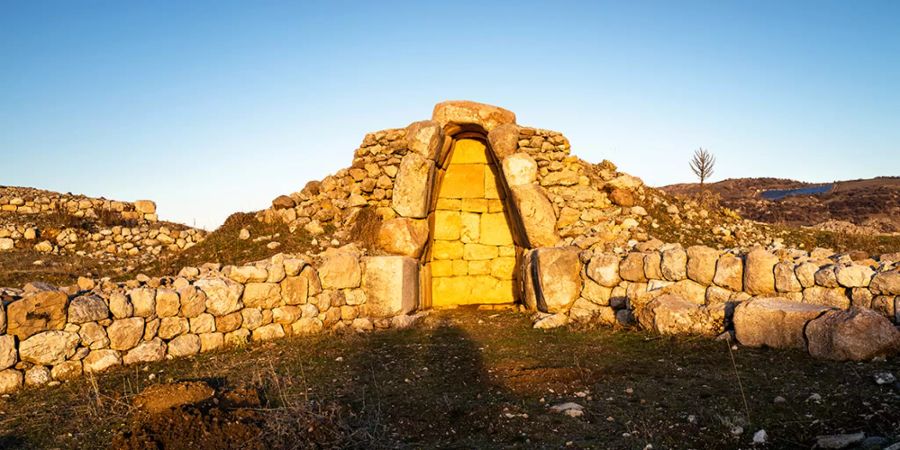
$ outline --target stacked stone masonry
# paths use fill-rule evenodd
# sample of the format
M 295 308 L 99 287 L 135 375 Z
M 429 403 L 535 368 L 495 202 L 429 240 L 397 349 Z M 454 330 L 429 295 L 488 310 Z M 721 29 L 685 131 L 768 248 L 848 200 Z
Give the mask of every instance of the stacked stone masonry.
M 345 328 L 361 331 L 409 326 L 418 317 L 407 315 L 416 307 L 418 270 L 413 259 L 393 256 L 367 257 L 351 246 L 328 251 L 317 259 L 279 255 L 250 265 L 221 267 L 216 264 L 184 268 L 177 276 L 160 278 L 139 277 L 124 283 L 80 279 L 77 286 L 60 288 L 42 283 L 32 283 L 19 290 L 3 289 L 0 313 L 0 393 L 11 392 L 23 386 L 35 386 L 72 379 L 84 373 L 101 372 L 113 367 L 160 360 L 283 337 Z

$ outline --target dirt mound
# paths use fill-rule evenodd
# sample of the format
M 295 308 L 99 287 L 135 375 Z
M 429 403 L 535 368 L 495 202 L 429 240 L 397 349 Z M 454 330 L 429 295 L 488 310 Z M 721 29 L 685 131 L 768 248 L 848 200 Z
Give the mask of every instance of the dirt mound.
M 169 384 L 160 384 L 154 385 L 146 389 L 134 399 L 134 406 L 152 414 L 156 413 L 160 413 L 166 410 L 180 406 L 199 403 L 212 397 L 215 393 L 214 389 L 204 382 L 200 381 L 194 381 L 190 382 L 185 382 Z

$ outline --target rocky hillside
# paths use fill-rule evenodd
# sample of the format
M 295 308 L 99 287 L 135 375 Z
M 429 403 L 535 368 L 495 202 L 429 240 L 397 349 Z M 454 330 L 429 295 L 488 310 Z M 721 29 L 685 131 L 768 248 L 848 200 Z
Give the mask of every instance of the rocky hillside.
M 746 218 L 756 221 L 794 226 L 805 226 L 834 232 L 870 234 L 887 234 L 900 232 L 900 177 L 877 177 L 877 178 L 818 184 L 776 178 L 750 178 L 730 179 L 706 185 L 707 190 L 713 194 L 722 206 L 729 208 Z M 670 194 L 683 197 L 695 197 L 700 191 L 699 185 L 694 183 L 668 185 L 660 189 Z

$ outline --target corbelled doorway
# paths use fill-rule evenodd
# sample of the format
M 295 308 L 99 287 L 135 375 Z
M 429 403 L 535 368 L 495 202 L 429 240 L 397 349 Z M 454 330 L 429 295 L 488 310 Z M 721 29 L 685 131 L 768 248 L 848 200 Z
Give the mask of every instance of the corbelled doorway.
M 431 290 L 432 306 L 437 307 L 471 304 L 501 304 L 515 302 L 514 284 L 516 261 L 516 250 L 505 204 L 505 194 L 498 178 L 499 172 L 483 140 L 472 138 L 454 140 L 449 156 L 449 161 L 437 192 L 430 256 Z

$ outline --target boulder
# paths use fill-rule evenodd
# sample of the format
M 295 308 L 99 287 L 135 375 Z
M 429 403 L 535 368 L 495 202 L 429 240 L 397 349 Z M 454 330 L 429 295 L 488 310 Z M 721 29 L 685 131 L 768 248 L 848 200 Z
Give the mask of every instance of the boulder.
M 504 158 L 502 164 L 503 173 L 508 186 L 512 187 L 533 184 L 537 179 L 538 167 L 536 161 L 527 153 L 521 152 L 512 154 Z
M 900 270 L 894 269 L 896 270 L 877 273 L 872 279 L 870 284 L 870 288 L 875 294 L 888 295 L 900 295 Z
M 725 320 L 724 308 L 715 308 L 709 309 L 694 302 L 677 295 L 665 294 L 654 299 L 644 307 L 636 311 L 638 321 L 645 328 L 666 335 L 672 335 L 685 334 L 715 336 L 724 331 Z
M 795 273 L 795 268 L 793 263 L 789 261 L 783 261 L 776 264 L 774 268 L 775 287 L 777 292 L 798 292 L 802 291 L 802 286 Z
M 270 309 L 279 305 L 281 300 L 281 289 L 279 284 L 275 283 L 247 283 L 245 286 L 242 301 L 245 307 L 252 308 L 266 308 Z
M 62 381 L 75 379 L 81 376 L 83 372 L 82 361 L 78 360 L 69 360 L 60 364 L 53 366 L 51 370 L 51 376 L 54 380 L 58 380 Z
M 329 249 L 324 252 L 322 262 L 318 270 L 318 274 L 321 284 L 324 289 L 336 289 L 355 288 L 360 286 L 361 276 L 361 271 L 359 261 L 359 253 L 353 248 L 348 246 L 338 249 Z
M 244 284 L 250 282 L 265 282 L 268 278 L 268 270 L 264 267 L 253 265 L 243 265 L 241 266 L 232 266 L 228 269 L 227 274 L 228 278 L 238 283 Z
M 15 339 L 15 337 L 11 335 L 0 335 L 0 371 L 11 367 L 18 361 L 18 354 Z
M 442 129 L 439 124 L 433 121 L 428 120 L 411 123 L 406 129 L 406 141 L 408 150 L 432 161 L 437 161 L 442 147 L 444 137 Z
M 534 322 L 533 328 L 540 329 L 550 329 L 560 327 L 565 325 L 568 323 L 569 317 L 564 313 L 558 313 L 554 314 L 547 314 L 540 317 Z
M 688 259 L 687 261 L 686 272 L 687 277 L 692 280 L 707 286 L 713 284 L 719 252 L 709 247 L 699 245 L 688 247 L 686 251 Z
M 716 271 L 713 279 L 713 283 L 721 287 L 729 289 L 733 291 L 741 291 L 743 284 L 743 263 L 741 258 L 729 253 L 724 253 L 718 259 L 716 263 Z
M 828 265 L 821 268 L 815 272 L 814 277 L 815 282 L 818 286 L 831 288 L 835 288 L 839 286 L 837 280 L 834 265 Z
M 633 252 L 626 255 L 619 264 L 619 274 L 622 279 L 633 282 L 647 282 L 644 271 L 644 254 L 642 253 Z
M 524 229 L 525 236 L 528 241 L 528 247 L 534 248 L 555 246 L 560 239 L 556 229 L 556 216 L 552 204 L 542 188 L 534 184 L 526 184 L 517 186 L 510 186 L 513 202 Z
M 778 298 L 759 298 L 740 303 L 735 310 L 733 320 L 737 340 L 743 345 L 751 347 L 793 348 L 806 349 L 804 330 L 806 323 L 833 309 L 824 306 L 800 303 Z
M 630 207 L 634 206 L 634 197 L 631 191 L 625 189 L 615 188 L 609 194 L 609 200 L 615 205 L 625 207 Z
M 61 363 L 74 354 L 80 340 L 78 334 L 65 331 L 46 331 L 34 335 L 20 342 L 19 347 L 19 356 L 21 360 L 35 364 L 44 365 L 53 365 Z
M 134 311 L 132 303 L 126 295 L 120 292 L 116 292 L 109 295 L 109 308 L 114 318 L 119 319 L 131 317 Z
M 814 286 L 803 290 L 802 299 L 804 303 L 834 307 L 842 309 L 846 309 L 850 307 L 851 302 L 846 293 L 846 288 L 831 288 L 819 286 Z
M 277 323 L 272 323 L 270 324 L 264 325 L 257 328 L 252 331 L 251 339 L 254 341 L 266 341 L 284 337 L 285 333 L 281 324 Z
M 761 248 L 757 248 L 746 254 L 743 278 L 743 283 L 744 291 L 752 295 L 766 295 L 775 293 L 775 287 L 774 268 L 778 261 L 778 257 Z
M 22 388 L 24 378 L 23 374 L 21 371 L 13 369 L 8 369 L 0 371 L 0 395 L 12 393 Z
M 11 303 L 6 307 L 7 325 L 7 334 L 14 335 L 21 341 L 43 331 L 54 330 L 61 330 L 66 325 L 68 297 L 64 292 L 53 290 L 45 290 L 28 295 L 21 299 Z
M 434 175 L 435 162 L 416 153 L 408 153 L 401 161 L 399 170 L 394 185 L 391 205 L 399 216 L 411 218 L 423 218 L 427 216 L 430 203 L 431 186 Z
M 880 356 L 891 356 L 900 351 L 900 332 L 891 322 L 881 315 L 869 309 L 853 309 L 845 311 L 829 311 L 808 323 L 805 333 L 808 342 L 808 351 L 813 357 L 835 360 L 845 360 L 864 361 Z
M 677 246 L 665 249 L 661 253 L 662 258 L 660 266 L 661 272 L 665 279 L 671 281 L 678 281 L 686 278 L 687 254 L 683 248 Z
M 51 381 L 51 374 L 49 369 L 44 366 L 37 365 L 32 367 L 25 372 L 24 381 L 25 386 L 32 387 L 37 387 L 45 385 Z
M 200 349 L 200 337 L 194 334 L 185 334 L 172 339 L 168 344 L 168 354 L 174 357 L 177 357 L 193 355 L 199 353 Z
M 272 200 L 272 207 L 277 210 L 294 208 L 296 204 L 294 200 L 289 196 L 285 195 L 281 195 Z
M 432 119 L 443 127 L 449 134 L 453 134 L 469 125 L 477 125 L 489 133 L 500 125 L 509 124 L 515 124 L 516 120 L 514 112 L 495 106 L 469 101 L 447 101 L 438 104 L 434 107 Z
M 544 312 L 551 313 L 565 312 L 579 296 L 581 289 L 581 263 L 579 257 L 579 249 L 574 247 L 537 248 L 533 254 L 537 274 L 536 299 L 538 309 Z
M 805 288 L 815 286 L 815 273 L 819 270 L 819 266 L 816 264 L 808 261 L 800 264 L 795 267 L 795 274 L 802 287 Z
M 125 365 L 161 361 L 165 358 L 167 346 L 160 338 L 155 338 L 151 340 L 141 343 L 132 349 L 122 358 Z
M 202 291 L 206 297 L 206 310 L 210 313 L 216 316 L 222 316 L 237 311 L 243 307 L 243 305 L 240 299 L 244 289 L 243 285 L 228 279 L 220 278 L 207 278 L 196 281 L 194 285 Z
M 512 123 L 505 123 L 497 126 L 488 133 L 488 140 L 495 156 L 497 160 L 501 160 L 514 153 L 518 150 L 519 127 Z
M 149 317 L 156 314 L 155 300 L 156 294 L 156 290 L 152 288 L 135 288 L 130 291 L 129 295 L 133 309 L 133 315 L 140 317 Z
M 180 308 L 181 307 L 179 295 L 175 290 L 169 289 L 161 288 L 157 290 L 156 301 L 156 315 L 159 317 L 170 317 L 179 314 Z
M 84 373 L 96 373 L 104 371 L 112 367 L 117 366 L 122 364 L 122 357 L 118 351 L 109 349 L 103 350 L 93 350 L 82 360 Z
M 366 306 L 367 316 L 374 318 L 386 318 L 412 312 L 418 305 L 419 282 L 418 264 L 416 260 L 408 257 L 398 256 L 374 256 L 363 258 L 362 288 L 367 297 Z M 311 330 L 321 329 L 320 325 L 308 321 L 299 327 L 299 333 L 307 333 Z
M 110 348 L 117 350 L 128 350 L 134 347 L 140 341 L 144 334 L 144 319 L 139 317 L 115 320 L 111 324 L 107 329 L 107 334 L 110 341 Z
M 586 268 L 586 275 L 600 285 L 607 287 L 615 287 L 621 280 L 619 274 L 619 258 L 617 255 L 608 253 L 597 253 L 593 255 Z
M 156 205 L 154 201 L 148 200 L 138 200 L 134 202 L 134 207 L 136 211 L 141 214 L 156 214 Z
M 843 266 L 838 266 L 835 270 L 836 280 L 840 286 L 851 288 L 858 287 L 865 287 L 869 286 L 871 280 L 874 275 L 874 270 L 867 266 L 853 264 L 855 265 Z
M 387 253 L 415 258 L 419 258 L 429 237 L 428 220 L 404 218 L 400 217 L 383 222 L 379 230 L 377 238 L 378 246 Z
M 697 305 L 703 305 L 706 301 L 706 295 L 707 287 L 697 282 L 687 279 L 685 279 L 666 286 L 662 288 L 662 292 L 668 294 L 672 294 Z
M 110 311 L 106 300 L 96 295 L 88 295 L 86 296 L 79 296 L 72 300 L 68 308 L 68 323 L 79 324 L 102 320 L 109 317 Z

